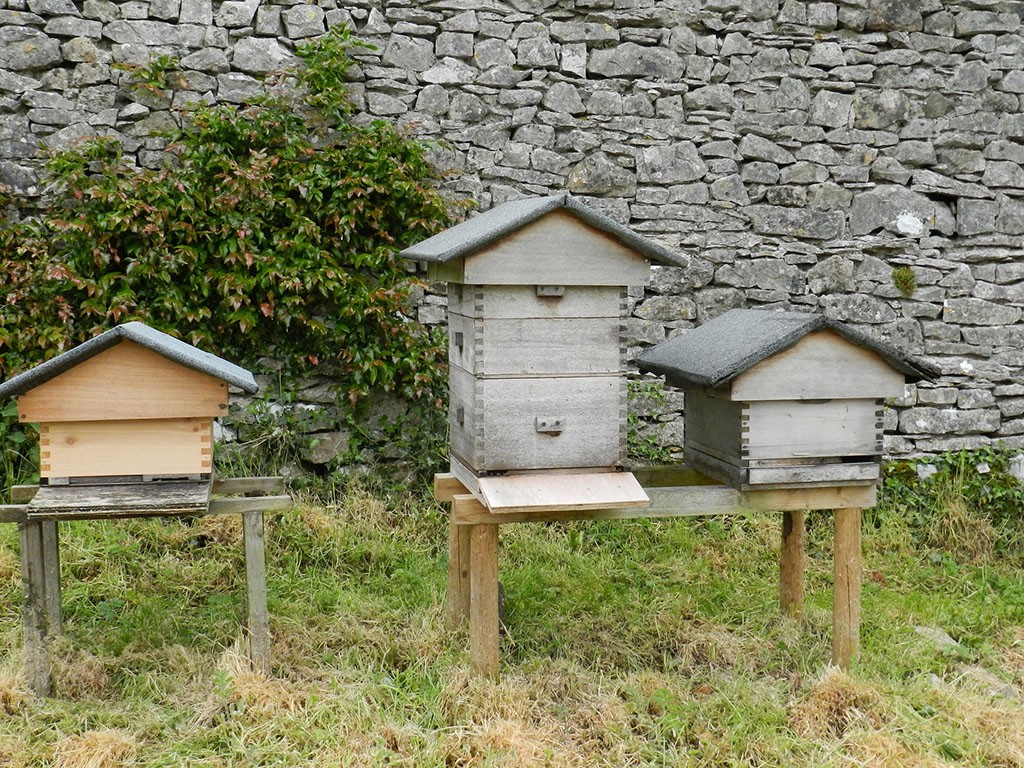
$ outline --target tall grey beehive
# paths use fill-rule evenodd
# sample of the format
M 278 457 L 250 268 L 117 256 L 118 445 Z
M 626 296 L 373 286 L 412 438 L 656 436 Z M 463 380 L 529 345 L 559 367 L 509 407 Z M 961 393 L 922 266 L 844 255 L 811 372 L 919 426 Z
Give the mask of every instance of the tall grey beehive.
M 626 411 L 626 288 L 648 284 L 650 260 L 668 264 L 679 263 L 674 254 L 564 194 L 509 202 L 477 216 L 402 252 L 405 258 L 428 262 L 431 279 L 448 281 L 450 388 L 450 442 L 452 470 L 471 490 L 478 491 L 480 478 L 524 472 L 615 471 L 625 466 Z

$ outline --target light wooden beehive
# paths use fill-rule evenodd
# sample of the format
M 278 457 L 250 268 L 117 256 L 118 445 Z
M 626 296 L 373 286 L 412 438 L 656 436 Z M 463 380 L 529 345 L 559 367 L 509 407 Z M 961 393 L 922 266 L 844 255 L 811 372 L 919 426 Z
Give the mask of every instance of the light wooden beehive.
M 935 376 L 933 367 L 818 314 L 753 310 L 733 310 L 692 331 L 648 349 L 638 360 L 640 370 L 666 376 L 667 383 L 685 390 L 684 427 L 684 455 L 687 463 L 742 490 L 814 486 L 875 485 L 880 477 L 883 435 L 882 414 L 884 399 L 903 396 L 906 382 Z
M 117 478 L 142 479 L 176 477 L 205 478 L 212 472 L 212 419 L 226 412 L 229 383 L 253 394 L 258 389 L 250 372 L 137 322 L 122 324 L 63 354 L 0 385 L 0 397 L 17 396 L 19 421 L 38 423 L 40 435 L 40 476 L 46 484 Z
M 637 500 L 643 492 L 627 473 L 612 474 L 626 465 L 626 288 L 649 283 L 650 259 L 669 264 L 679 263 L 673 254 L 564 194 L 503 204 L 402 252 L 404 257 L 429 263 L 431 278 L 449 282 L 450 444 L 452 472 L 493 509 L 498 508 L 499 487 L 510 488 L 492 477 L 534 476 L 530 502 L 520 499 L 522 507 L 557 506 L 537 475 L 562 474 L 563 497 L 574 495 L 579 506 L 611 506 Z M 525 480 L 514 485 L 524 490 Z

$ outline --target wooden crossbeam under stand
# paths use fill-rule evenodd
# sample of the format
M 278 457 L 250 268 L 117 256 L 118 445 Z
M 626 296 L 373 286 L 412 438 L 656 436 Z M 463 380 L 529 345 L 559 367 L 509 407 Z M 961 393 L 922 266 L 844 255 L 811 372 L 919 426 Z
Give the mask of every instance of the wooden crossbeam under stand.
M 447 620 L 452 630 L 469 621 L 471 670 L 478 675 L 497 678 L 499 666 L 498 579 L 498 537 L 501 523 L 693 516 L 740 513 L 756 510 L 783 512 L 780 558 L 780 609 L 785 616 L 802 619 L 805 558 L 805 510 L 835 510 L 833 626 L 832 662 L 847 669 L 859 650 L 860 594 L 860 530 L 861 508 L 875 505 L 875 486 L 818 487 L 740 492 L 689 470 L 673 467 L 635 471 L 652 503 L 646 508 L 587 510 L 569 509 L 534 512 L 495 513 L 489 510 L 452 474 L 435 475 L 434 491 L 436 499 L 450 503 Z
M 271 639 L 268 614 L 264 541 L 264 513 L 288 511 L 292 504 L 290 497 L 283 494 L 283 478 L 276 477 L 215 479 L 211 485 L 206 481 L 203 505 L 195 504 L 195 488 L 140 488 L 136 485 L 121 488 L 125 504 L 119 508 L 117 500 L 117 486 L 107 486 L 101 490 L 94 486 L 14 486 L 11 490 L 12 505 L 0 505 L 0 521 L 19 524 L 24 597 L 23 620 L 25 639 L 26 677 L 31 688 L 40 695 L 50 695 L 52 684 L 47 649 L 49 638 L 63 634 L 59 572 L 58 519 L 90 519 L 141 516 L 242 514 L 246 562 L 247 606 L 246 637 L 250 661 L 257 671 L 269 674 Z

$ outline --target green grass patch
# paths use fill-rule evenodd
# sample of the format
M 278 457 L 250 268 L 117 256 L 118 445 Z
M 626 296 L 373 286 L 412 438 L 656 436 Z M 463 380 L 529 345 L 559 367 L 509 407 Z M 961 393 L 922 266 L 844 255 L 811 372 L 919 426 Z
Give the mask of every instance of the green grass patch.
M 915 521 L 884 508 L 865 523 L 862 654 L 849 674 L 830 668 L 831 526 L 828 513 L 809 514 L 806 621 L 780 619 L 777 606 L 779 518 L 771 514 L 685 520 L 513 525 L 501 529 L 501 569 L 508 625 L 502 639 L 502 678 L 496 684 L 469 676 L 465 632 L 449 633 L 444 624 L 447 524 L 441 505 L 406 494 L 388 496 L 350 487 L 330 504 L 306 503 L 268 520 L 267 550 L 274 665 L 270 678 L 251 673 L 238 644 L 244 607 L 244 563 L 239 522 L 230 518 L 196 520 L 132 520 L 62 524 L 62 569 L 67 636 L 52 648 L 57 697 L 32 697 L 21 684 L 20 582 L 15 526 L 0 529 L 0 764 L 14 766 L 671 766 L 1024 765 L 1024 573 L 1018 553 L 964 551 L 924 544 Z

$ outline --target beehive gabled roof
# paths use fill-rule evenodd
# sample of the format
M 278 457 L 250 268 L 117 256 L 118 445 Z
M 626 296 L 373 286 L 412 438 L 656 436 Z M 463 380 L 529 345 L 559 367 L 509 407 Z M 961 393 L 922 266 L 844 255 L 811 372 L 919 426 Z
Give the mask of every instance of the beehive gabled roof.
M 113 328 L 33 368 L 14 377 L 0 385 L 0 398 L 19 396 L 31 390 L 125 340 L 131 341 L 183 366 L 220 379 L 250 394 L 257 392 L 258 387 L 252 374 L 243 368 L 139 322 L 128 322 Z
M 572 213 L 585 223 L 616 238 L 626 246 L 657 263 L 673 266 L 684 266 L 682 260 L 670 250 L 638 234 L 632 230 L 580 202 L 567 192 L 558 195 L 509 201 L 475 216 L 402 251 L 400 255 L 406 259 L 430 262 L 444 262 L 466 257 L 512 234 L 555 210 L 563 209 Z
M 714 388 L 724 385 L 767 358 L 791 347 L 809 334 L 822 329 L 831 329 L 852 343 L 876 352 L 894 369 L 913 381 L 938 376 L 938 369 L 928 363 L 906 355 L 897 348 L 820 314 L 747 309 L 734 309 L 693 330 L 648 349 L 637 359 L 640 371 L 664 375 L 673 384 Z

